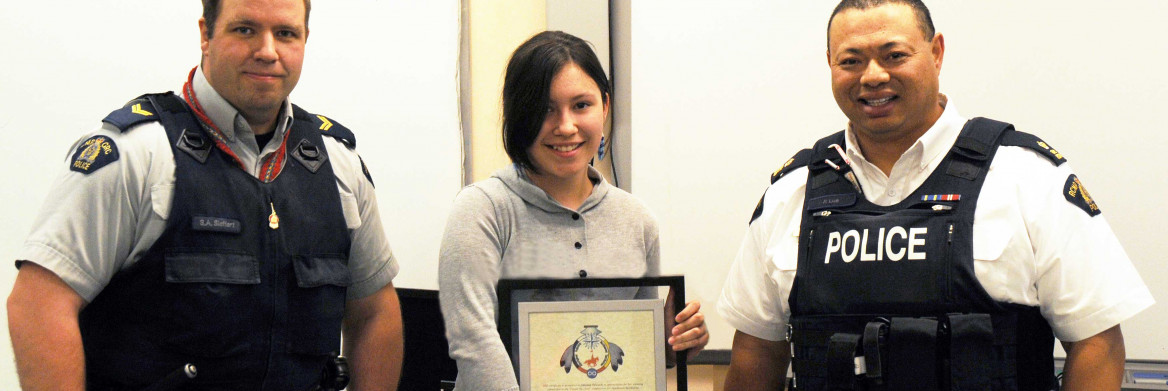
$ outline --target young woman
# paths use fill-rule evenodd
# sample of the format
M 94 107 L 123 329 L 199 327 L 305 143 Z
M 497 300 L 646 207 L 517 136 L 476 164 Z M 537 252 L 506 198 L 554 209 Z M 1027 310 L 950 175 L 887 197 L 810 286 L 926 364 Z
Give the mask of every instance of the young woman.
M 458 390 L 518 390 L 515 372 L 497 331 L 495 285 L 500 278 L 642 277 L 660 273 L 657 223 L 647 208 L 630 194 L 607 183 L 589 164 L 603 143 L 603 128 L 611 105 L 611 87 L 598 60 L 586 41 L 562 32 L 543 32 L 531 38 L 514 51 L 507 68 L 503 91 L 503 136 L 505 149 L 514 164 L 499 170 L 490 178 L 468 186 L 458 194 L 446 226 L 440 254 L 439 294 L 452 357 L 458 364 Z M 667 341 L 675 352 L 689 349 L 690 357 L 702 349 L 709 340 L 698 302 L 690 302 L 676 317 L 677 324 Z M 638 297 L 655 297 L 655 292 L 615 289 L 569 289 L 537 292 L 526 299 L 542 301 L 628 299 Z

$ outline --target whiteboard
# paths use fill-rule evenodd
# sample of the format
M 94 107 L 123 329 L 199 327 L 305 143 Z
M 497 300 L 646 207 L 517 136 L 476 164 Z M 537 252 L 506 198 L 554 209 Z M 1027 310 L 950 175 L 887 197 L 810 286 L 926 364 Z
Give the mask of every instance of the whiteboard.
M 461 184 L 462 150 L 458 95 L 459 1 L 413 2 L 358 1 L 314 1 L 302 76 L 291 100 L 307 109 L 334 118 L 356 133 L 359 150 L 376 183 L 381 215 L 401 270 L 395 282 L 396 286 L 435 289 L 438 247 L 449 206 Z M 16 255 L 48 193 L 51 180 L 64 171 L 67 149 L 82 133 L 92 130 L 107 113 L 143 92 L 178 91 L 188 72 L 200 59 L 197 19 L 202 15 L 199 1 L 122 2 L 118 1 L 46 0 L 33 2 L 8 2 L 0 17 L 0 132 L 13 137 L 0 144 L 0 167 L 4 185 L 0 192 L 0 254 L 10 262 Z M 0 389 L 18 389 L 7 326 L 0 329 Z M 0 266 L 0 290 L 7 296 L 17 271 L 10 264 Z
M 631 28 L 631 133 L 631 191 L 646 202 L 660 219 L 663 270 L 687 275 L 688 297 L 702 300 L 712 336 L 708 349 L 730 349 L 733 330 L 713 309 L 752 212 L 768 183 L 769 175 L 798 150 L 845 126 L 846 119 L 832 98 L 826 56 L 826 22 L 836 2 L 745 0 L 730 2 L 630 2 Z M 1168 33 L 1168 1 L 1132 0 L 1105 3 L 1081 1 L 946 0 L 929 2 L 936 27 L 946 37 L 947 53 L 941 73 L 941 89 L 966 117 L 984 116 L 1014 123 L 1018 129 L 1039 135 L 1063 153 L 1093 196 L 1159 303 L 1122 324 L 1129 359 L 1168 359 L 1168 339 L 1162 329 L 1168 322 L 1168 269 L 1162 265 L 1168 246 L 1163 225 L 1168 213 L 1158 200 L 1168 193 L 1168 181 L 1159 169 L 1168 140 L 1168 129 L 1159 113 L 1168 100 L 1168 46 L 1162 40 Z

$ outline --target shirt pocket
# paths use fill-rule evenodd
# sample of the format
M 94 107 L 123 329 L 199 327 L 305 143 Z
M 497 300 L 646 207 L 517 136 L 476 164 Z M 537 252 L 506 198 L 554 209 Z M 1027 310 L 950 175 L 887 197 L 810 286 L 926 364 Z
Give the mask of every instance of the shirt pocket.
M 1011 226 L 1005 223 L 993 222 L 984 222 L 982 223 L 975 223 L 973 229 L 973 258 L 978 261 L 987 261 L 992 262 L 1001 259 L 1011 240 L 1014 231 Z
M 260 310 L 270 297 L 267 289 L 261 289 L 259 263 L 253 255 L 235 252 L 225 251 L 221 252 L 176 252 L 165 254 L 165 280 L 173 299 L 167 310 L 171 331 L 165 343 L 174 350 L 200 357 L 226 357 L 248 352 L 254 343 L 263 342 L 256 332 L 261 329 L 266 311 Z
M 801 220 L 795 217 L 786 227 L 781 227 L 786 230 L 770 237 L 772 242 L 767 245 L 765 250 L 768 257 L 778 271 L 792 275 L 797 268 L 799 251 Z

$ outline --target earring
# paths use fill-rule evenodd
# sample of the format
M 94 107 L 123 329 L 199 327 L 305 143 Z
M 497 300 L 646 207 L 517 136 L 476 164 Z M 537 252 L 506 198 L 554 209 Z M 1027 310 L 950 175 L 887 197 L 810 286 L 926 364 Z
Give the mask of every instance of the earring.
M 599 145 L 597 159 L 601 161 L 604 157 L 606 150 L 606 141 L 605 137 L 602 136 L 601 140 Z

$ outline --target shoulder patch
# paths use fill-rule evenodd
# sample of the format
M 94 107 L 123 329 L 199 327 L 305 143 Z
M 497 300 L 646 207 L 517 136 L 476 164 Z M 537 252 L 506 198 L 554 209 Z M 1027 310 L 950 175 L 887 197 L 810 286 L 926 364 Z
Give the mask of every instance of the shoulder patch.
M 1012 146 L 1018 146 L 1028 148 L 1034 150 L 1057 166 L 1067 161 L 1062 154 L 1048 144 L 1036 136 L 1024 132 L 1015 131 L 1007 132 L 1004 136 L 1001 145 Z
M 765 191 L 764 194 L 760 199 L 757 205 L 752 214 L 751 218 L 748 223 L 748 225 L 752 224 L 756 219 L 760 217 L 762 213 L 765 196 Z
M 364 175 L 370 183 L 374 188 L 376 187 L 374 182 L 371 177 L 371 175 L 367 167 L 362 158 L 358 155 L 359 161 L 360 162 L 362 171 Z
M 313 129 L 319 131 L 322 135 L 332 137 L 340 141 L 351 149 L 356 148 L 356 142 L 355 135 L 348 129 L 334 120 L 322 115 L 314 114 L 309 113 L 298 106 L 293 105 L 293 113 L 295 121 L 304 121 Z
M 1101 214 L 1101 211 L 1076 175 L 1069 175 L 1065 184 L 1063 194 L 1067 201 L 1083 210 L 1089 215 L 1093 217 Z
M 102 122 L 108 123 L 116 127 L 123 132 L 127 131 L 134 126 L 141 123 L 159 120 L 157 111 L 148 99 L 144 98 L 139 98 L 129 101 L 122 109 L 115 110 L 105 117 Z
M 115 161 L 119 158 L 119 153 L 115 143 L 113 140 L 105 136 L 98 135 L 91 137 L 80 144 L 72 155 L 70 161 L 70 170 L 86 174 L 91 173 Z
M 782 167 L 771 174 L 771 183 L 773 184 L 779 179 L 795 169 L 805 166 L 809 163 L 813 154 L 811 149 L 803 149 L 785 162 Z

